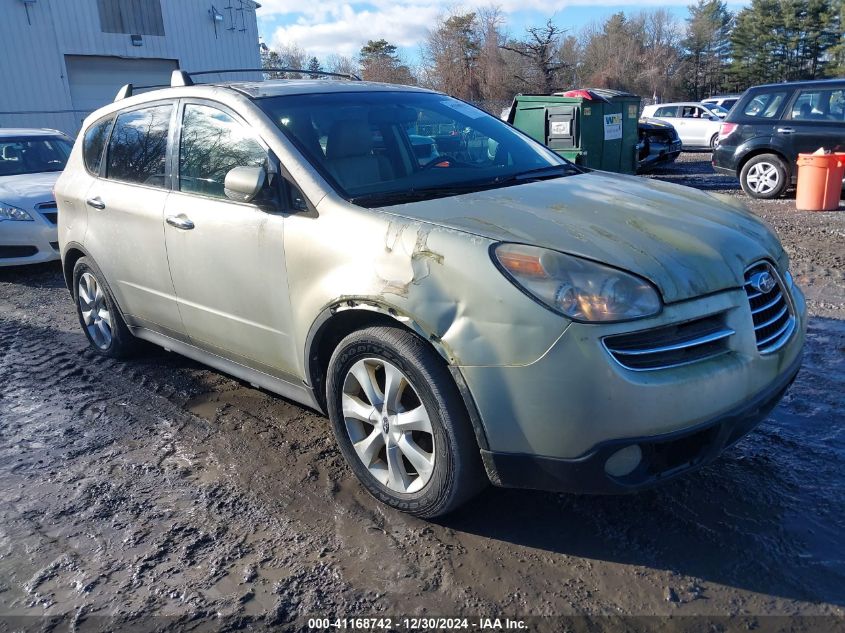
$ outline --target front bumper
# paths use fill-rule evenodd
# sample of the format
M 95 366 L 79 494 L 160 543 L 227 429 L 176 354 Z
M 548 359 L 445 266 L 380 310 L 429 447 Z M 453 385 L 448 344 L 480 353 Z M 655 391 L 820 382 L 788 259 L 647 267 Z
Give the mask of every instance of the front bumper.
M 0 222 L 0 267 L 33 264 L 56 260 L 60 258 L 58 240 L 57 227 L 39 216 L 35 220 L 23 222 L 17 221 L 6 221 Z
M 800 356 L 779 380 L 749 402 L 713 420 L 682 431 L 655 436 L 609 440 L 598 445 L 589 454 L 577 459 L 562 459 L 485 451 L 480 451 L 491 482 L 499 486 L 587 494 L 614 494 L 632 492 L 653 486 L 702 467 L 718 458 L 722 451 L 735 443 L 756 426 L 778 403 L 795 378 L 800 368 L 801 360 Z M 634 471 L 622 477 L 615 477 L 605 472 L 605 464 L 610 457 L 619 450 L 632 445 L 638 445 L 642 452 L 642 460 Z
M 694 467 L 709 460 L 751 428 L 774 405 L 799 368 L 806 330 L 806 307 L 802 293 L 794 286 L 790 291 L 797 325 L 788 342 L 775 353 L 762 355 L 757 349 L 750 307 L 745 291 L 739 288 L 664 307 L 662 315 L 634 323 L 598 325 L 572 323 L 551 348 L 537 361 L 520 367 L 460 367 L 460 371 L 473 398 L 485 435 L 484 458 L 491 480 L 498 485 L 599 492 L 607 492 L 634 489 Z M 698 319 L 707 315 L 722 315 L 726 326 L 734 331 L 724 354 L 685 365 L 650 371 L 635 371 L 616 362 L 601 343 L 605 337 Z M 664 468 L 650 467 L 649 475 L 620 482 L 608 477 L 603 468 L 608 456 L 620 448 L 632 444 L 643 444 L 643 455 L 686 451 L 688 459 L 668 460 Z M 671 445 L 672 438 L 692 438 L 689 442 Z

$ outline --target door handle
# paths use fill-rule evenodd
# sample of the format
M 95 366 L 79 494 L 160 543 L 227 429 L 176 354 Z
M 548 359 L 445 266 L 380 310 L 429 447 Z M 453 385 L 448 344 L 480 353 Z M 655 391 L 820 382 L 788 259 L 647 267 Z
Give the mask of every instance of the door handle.
M 781 127 L 776 129 L 777 132 L 783 134 L 791 134 L 794 132 L 794 128 L 790 127 Z
M 182 214 L 167 216 L 166 221 L 170 225 L 183 230 L 192 230 L 195 226 L 193 222 Z
M 99 196 L 96 197 L 87 199 L 86 202 L 87 205 L 93 208 L 103 210 L 106 206 Z

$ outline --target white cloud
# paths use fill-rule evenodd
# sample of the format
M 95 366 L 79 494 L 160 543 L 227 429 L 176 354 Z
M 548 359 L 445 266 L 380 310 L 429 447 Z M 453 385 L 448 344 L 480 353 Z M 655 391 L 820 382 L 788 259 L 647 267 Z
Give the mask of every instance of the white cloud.
M 308 3 L 301 0 L 261 0 L 262 8 L 257 12 L 262 21 L 282 15 L 294 18 L 293 22 L 277 28 L 273 34 L 270 44 L 277 47 L 288 44 L 297 44 L 311 54 L 321 57 L 331 54 L 356 55 L 367 40 L 385 39 L 401 47 L 412 48 L 421 44 L 437 16 L 454 8 L 461 10 L 496 5 L 506 15 L 518 11 L 533 10 L 545 17 L 556 15 L 560 22 L 565 22 L 565 8 L 573 6 L 625 6 L 635 10 L 648 6 L 687 6 L 691 0 L 494 0 L 465 0 L 461 2 L 430 0 L 370 0 L 364 3 L 353 0 L 324 0 Z

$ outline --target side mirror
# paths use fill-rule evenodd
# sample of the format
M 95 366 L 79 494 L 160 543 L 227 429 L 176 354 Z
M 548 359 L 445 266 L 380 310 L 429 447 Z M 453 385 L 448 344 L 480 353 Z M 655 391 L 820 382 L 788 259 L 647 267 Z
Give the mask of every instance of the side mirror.
M 263 187 L 266 181 L 267 176 L 264 167 L 235 167 L 226 174 L 224 184 L 224 190 L 225 194 L 229 199 L 240 202 L 250 202 L 256 197 Z

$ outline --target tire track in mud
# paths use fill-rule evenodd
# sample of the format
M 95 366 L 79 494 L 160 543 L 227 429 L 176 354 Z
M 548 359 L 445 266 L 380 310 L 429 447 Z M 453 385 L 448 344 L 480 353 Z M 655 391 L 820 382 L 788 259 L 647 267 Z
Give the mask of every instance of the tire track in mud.
M 312 601 L 321 590 L 342 600 L 348 589 L 326 561 L 290 565 L 293 559 L 307 560 L 322 546 L 300 528 L 295 531 L 285 513 L 272 513 L 248 491 L 238 490 L 213 457 L 202 459 L 193 447 L 206 445 L 216 430 L 161 395 L 179 393 L 125 364 L 101 358 L 80 347 L 79 338 L 19 323 L 5 316 L 0 324 L 3 357 L 0 368 L 5 380 L 0 416 L 3 422 L 0 467 L 3 493 L 2 550 L 18 559 L 16 567 L 3 573 L 20 590 L 0 593 L 0 603 L 8 610 L 51 614 L 81 604 L 87 614 L 110 612 L 116 602 L 119 619 L 159 612 L 188 613 L 196 611 L 249 614 L 251 604 L 260 605 L 254 610 L 280 622 L 299 614 L 300 609 L 317 609 Z M 274 569 L 264 577 L 256 568 L 261 565 Z M 23 538 L 31 550 L 28 555 L 18 547 Z

